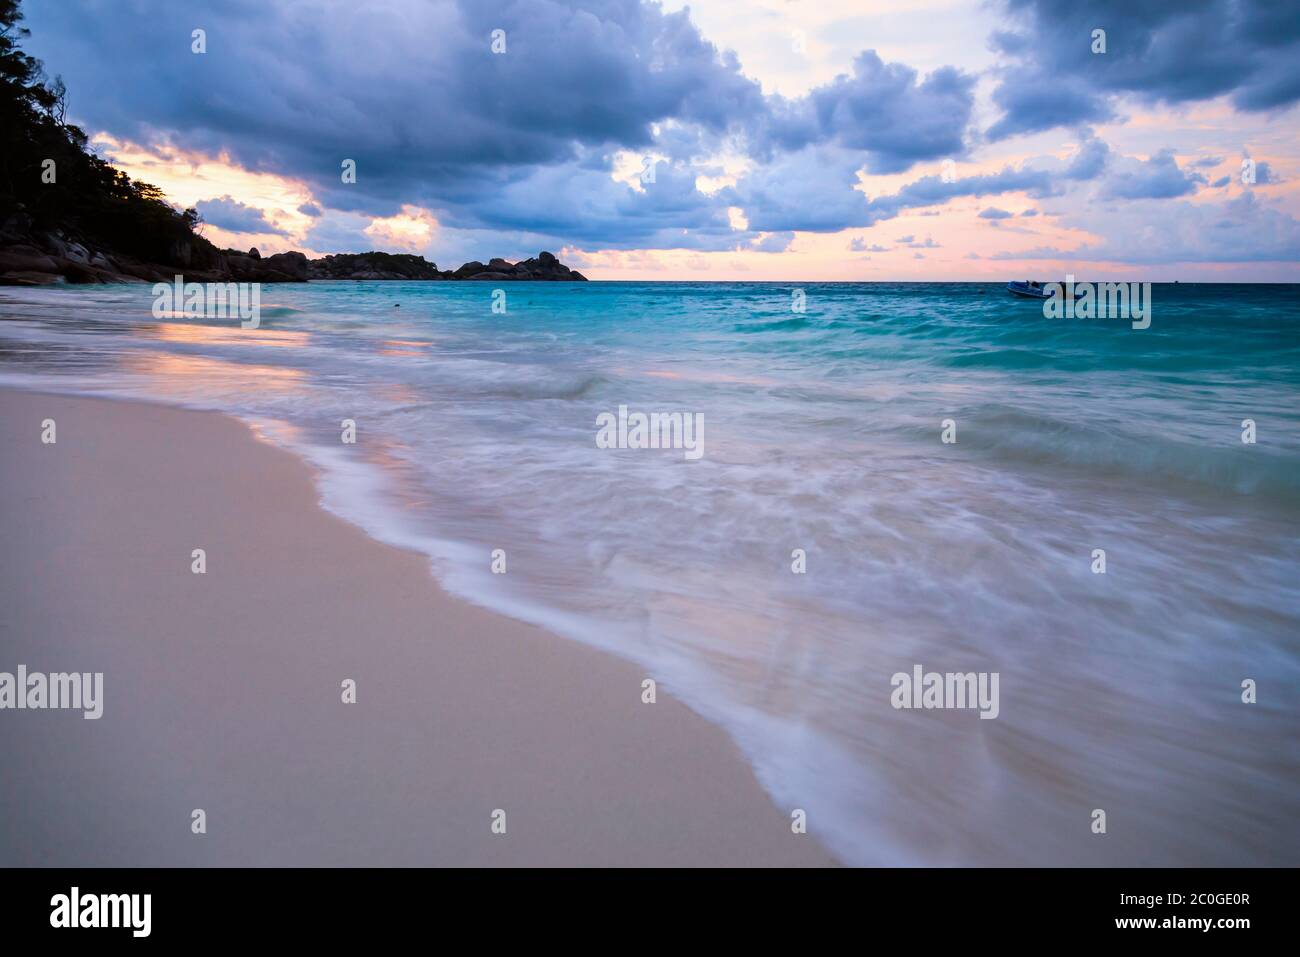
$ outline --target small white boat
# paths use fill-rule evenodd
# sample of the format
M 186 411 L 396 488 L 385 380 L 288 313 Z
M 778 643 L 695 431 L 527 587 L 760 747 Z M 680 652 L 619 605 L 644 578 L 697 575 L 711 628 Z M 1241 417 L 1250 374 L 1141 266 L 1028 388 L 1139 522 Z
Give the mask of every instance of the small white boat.
M 1007 284 L 1007 289 L 1014 296 L 1040 300 L 1050 298 L 1050 286 L 1046 286 L 1036 281 L 1012 281 Z

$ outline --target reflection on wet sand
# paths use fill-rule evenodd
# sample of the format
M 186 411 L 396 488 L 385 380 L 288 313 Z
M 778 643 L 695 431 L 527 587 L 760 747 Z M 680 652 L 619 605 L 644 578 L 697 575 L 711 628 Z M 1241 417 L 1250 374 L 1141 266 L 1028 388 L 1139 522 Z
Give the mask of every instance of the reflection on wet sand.
M 417 357 L 423 357 L 429 354 L 425 351 L 434 344 L 428 341 L 421 341 L 397 339 L 384 339 L 376 349 L 379 354 L 386 356 Z
M 238 326 L 220 326 L 197 323 L 177 323 L 166 322 L 153 325 L 136 327 L 131 333 L 140 338 L 172 343 L 219 346 L 236 345 L 248 345 L 286 347 L 300 347 L 309 343 L 311 336 L 308 332 L 264 328 L 244 329 Z
M 265 396 L 278 394 L 285 395 L 302 393 L 307 386 L 307 373 L 297 369 L 222 360 L 204 357 L 163 353 L 142 352 L 123 356 L 121 369 L 124 373 L 148 378 L 150 389 L 161 398 L 187 400 L 194 398 L 196 391 L 211 395 L 240 391 L 254 391 Z

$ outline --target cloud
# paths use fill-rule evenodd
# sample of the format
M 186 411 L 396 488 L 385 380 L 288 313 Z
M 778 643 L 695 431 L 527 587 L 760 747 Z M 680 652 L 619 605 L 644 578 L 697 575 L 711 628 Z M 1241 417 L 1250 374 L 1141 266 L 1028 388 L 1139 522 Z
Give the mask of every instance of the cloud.
M 1211 238 L 1235 233 L 1218 223 L 1250 222 L 1266 237 L 1248 257 L 1288 250 L 1290 216 L 1266 205 L 1219 210 L 1217 219 L 1194 216 L 1183 207 L 1221 161 L 1224 141 L 1165 139 L 1193 158 L 1180 166 L 1170 150 L 1139 159 L 1098 138 L 1089 126 L 1150 103 L 1187 103 L 1222 95 L 1240 110 L 1276 109 L 1299 98 L 1295 68 L 1300 19 L 1283 6 L 1236 0 L 1095 0 L 1083 6 L 1061 0 L 998 0 L 1009 14 L 989 42 L 1000 58 L 993 72 L 991 140 L 1059 126 L 1078 131 L 1075 151 L 1011 162 L 972 132 L 977 77 L 947 65 L 921 72 L 869 50 L 844 55 L 843 72 L 800 96 L 767 95 L 733 55 L 705 39 L 688 14 L 638 0 L 411 0 L 300 0 L 292 5 L 233 0 L 203 6 L 208 53 L 190 53 L 191 10 L 163 0 L 64 0 L 29 6 L 30 50 L 67 79 L 76 122 L 150 148 L 172 143 L 189 156 L 222 157 L 252 173 L 283 178 L 292 197 L 276 220 L 307 231 L 292 240 L 320 252 L 358 251 L 395 242 L 447 260 L 532 255 L 538 248 L 598 250 L 629 263 L 634 250 L 788 252 L 797 233 L 864 229 L 903 215 L 932 215 L 963 198 L 1012 208 L 1050 197 L 1052 222 L 1109 239 L 1096 249 L 1114 254 L 1127 248 L 1116 223 L 1153 243 L 1194 223 Z M 223 195 L 203 201 L 210 221 L 225 228 L 274 230 L 263 213 Z M 948 156 L 988 171 L 945 182 L 940 175 L 898 176 Z M 654 157 L 655 182 L 630 184 L 622 174 L 628 157 Z M 1215 256 L 1215 246 L 1180 237 L 1172 246 L 1179 255 Z M 1107 28 L 1107 54 L 1089 52 L 1091 29 Z M 1256 186 L 1278 183 L 1276 170 L 1257 162 Z M 356 184 L 339 177 L 345 158 L 357 162 Z M 506 53 L 493 54 L 490 33 L 505 30 Z M 1127 142 L 1148 144 L 1152 127 L 1135 128 Z M 848 243 L 854 252 L 886 252 L 860 238 Z M 225 181 L 195 195 L 243 192 Z M 1206 189 L 1196 205 L 1231 196 Z M 1018 227 L 988 215 L 1004 234 Z
M 841 75 L 795 102 L 772 97 L 767 114 L 759 121 L 756 138 L 760 146 L 797 150 L 813 144 L 831 144 L 866 153 L 866 167 L 873 173 L 904 172 L 917 162 L 959 154 L 964 150 L 964 135 L 972 110 L 975 78 L 951 67 L 940 68 L 918 83 L 916 71 L 900 63 L 885 64 L 875 51 L 867 50 L 855 57 L 852 75 Z
M 999 260 L 1024 260 L 1045 259 L 1084 262 L 1107 262 L 1142 265 L 1182 263 L 1201 264 L 1292 262 L 1300 258 L 1300 222 L 1289 215 L 1266 205 L 1248 191 L 1232 199 L 1210 202 L 1140 200 L 1113 205 L 1082 204 L 1075 214 L 1078 229 L 1106 238 L 1101 243 L 1065 250 L 1051 246 L 1019 251 L 1002 250 L 988 258 Z
M 1074 250 L 1065 250 L 1055 247 L 1034 247 L 1023 250 L 1006 250 L 995 252 L 985 258 L 994 261 L 1044 260 L 1071 259 L 1088 260 L 1086 247 Z
M 863 159 L 862 154 L 834 147 L 806 147 L 796 152 L 779 154 L 739 178 L 735 186 L 721 189 L 714 199 L 725 206 L 738 206 L 743 210 L 750 229 L 773 232 L 790 230 L 832 232 L 849 227 L 870 225 L 867 196 L 855 188 Z
M 372 221 L 370 216 L 335 212 L 316 220 L 304 236 L 304 243 L 308 248 L 325 254 L 368 251 L 375 248 L 374 241 L 364 232 Z
M 287 235 L 285 231 L 272 225 L 265 217 L 263 211 L 237 201 L 227 195 L 218 198 L 200 201 L 194 206 L 205 222 L 217 228 L 236 233 Z
M 945 182 L 941 176 L 929 175 L 907 184 L 894 193 L 870 198 L 857 187 L 861 155 L 825 146 L 780 156 L 740 177 L 735 186 L 721 189 L 715 199 L 720 206 L 740 206 L 751 230 L 833 232 L 852 227 L 867 227 L 914 209 L 942 205 L 955 198 L 1025 192 L 1038 199 L 1059 193 L 1053 173 L 1027 164 Z M 915 239 L 910 236 L 898 240 L 906 245 Z
M 787 232 L 772 233 L 759 239 L 752 243 L 749 248 L 761 252 L 778 253 L 786 251 L 795 238 L 795 234 L 792 230 Z
M 149 144 L 163 135 L 193 150 L 215 155 L 223 151 L 244 168 L 281 172 L 307 180 L 318 200 L 334 209 L 388 216 L 410 202 L 431 209 L 518 181 L 540 166 L 560 166 L 617 147 L 642 150 L 655 143 L 654 126 L 672 120 L 717 135 L 765 108 L 760 86 L 743 75 L 734 56 L 721 53 L 701 36 L 685 12 L 666 13 L 655 3 L 534 0 L 487 5 L 469 0 L 376 0 L 362 9 L 350 0 L 322 0 L 300 5 L 229 2 L 204 9 L 207 53 L 198 56 L 189 50 L 194 13 L 181 3 L 141 0 L 129 9 L 87 0 L 68 0 L 29 10 L 32 50 L 64 75 L 73 94 L 73 113 L 87 125 Z M 357 183 L 344 184 L 339 173 L 343 159 L 357 162 Z M 498 27 L 506 32 L 506 53 L 493 54 L 489 35 Z M 149 70 L 122 70 L 128 62 L 148 62 Z
M 873 199 L 867 204 L 867 221 L 856 225 L 867 225 L 894 217 L 909 209 L 942 204 L 959 197 L 979 197 L 1015 192 L 1025 192 L 1036 199 L 1056 195 L 1059 191 L 1050 172 L 1023 164 L 1019 167 L 1008 166 L 997 172 L 960 178 L 946 183 L 940 176 L 926 176 L 904 186 L 898 192 Z
M 1110 148 L 1105 142 L 1095 137 L 1091 130 L 1084 130 L 1081 140 L 1066 169 L 1065 176 L 1069 179 L 1086 181 L 1094 179 L 1102 173 L 1110 159 Z
M 990 141 L 998 141 L 1014 135 L 1037 132 L 1059 126 L 1093 122 L 1103 122 L 1114 118 L 1114 113 L 1108 103 L 1082 80 L 1067 76 L 1055 76 L 1049 81 L 1034 67 L 1008 71 L 992 95 L 995 103 L 1004 114 L 985 134 Z
M 1265 161 L 1257 161 L 1255 171 L 1255 185 L 1276 184 L 1282 181 L 1272 169 L 1270 164 Z
M 1117 157 L 1103 185 L 1102 195 L 1107 198 L 1134 199 L 1149 199 L 1178 197 L 1194 192 L 1198 183 L 1205 183 L 1205 178 L 1198 173 L 1187 173 L 1178 167 L 1171 150 L 1163 150 L 1145 161 L 1126 157 Z
M 1281 109 L 1300 101 L 1300 72 L 1293 66 L 1300 58 L 1300 22 L 1293 5 L 1267 0 L 1092 0 L 1003 0 L 1003 5 L 1017 29 L 993 35 L 991 46 L 1009 60 L 992 98 L 1004 113 L 986 134 L 992 139 L 1113 118 L 1113 98 L 1126 95 L 1146 104 L 1181 104 L 1226 96 L 1236 109 L 1246 112 Z M 1092 30 L 1105 30 L 1105 52 L 1093 53 Z
M 728 189 L 710 197 L 695 188 L 695 171 L 687 163 L 655 163 L 655 179 L 640 191 L 611 178 L 604 164 L 577 162 L 555 166 L 540 166 L 516 178 L 502 181 L 496 189 L 462 199 L 458 198 L 449 217 L 438 219 L 462 229 L 510 230 L 554 237 L 556 246 L 571 243 L 599 249 L 684 248 L 715 251 L 733 249 L 756 238 L 760 232 L 785 232 L 799 227 L 758 218 L 750 220 L 748 230 L 733 230 L 728 214 Z
M 31 50 L 66 77 L 79 123 L 144 145 L 175 144 L 194 154 L 224 155 L 243 168 L 304 181 L 316 201 L 302 208 L 391 218 L 407 204 L 432 211 L 444 229 L 518 231 L 627 248 L 633 241 L 719 249 L 728 230 L 718 227 L 719 203 L 677 190 L 639 198 L 607 185 L 617 151 L 663 155 L 687 184 L 690 166 L 708 169 L 711 156 L 723 149 L 805 170 L 817 182 L 830 180 L 835 199 L 782 201 L 754 226 L 768 232 L 830 228 L 834 222 L 861 219 L 861 194 L 846 195 L 859 168 L 900 173 L 919 161 L 962 152 L 972 109 L 975 78 L 948 66 L 925 75 L 864 50 L 846 73 L 794 100 L 765 94 L 734 56 L 704 39 L 688 13 L 634 0 L 375 0 L 361 9 L 351 0 L 313 0 L 293 5 L 234 0 L 205 8 L 206 54 L 190 52 L 193 11 L 173 2 L 138 0 L 127 8 L 93 0 L 63 0 L 30 9 Z M 490 36 L 498 28 L 505 33 L 505 52 L 493 53 Z M 756 179 L 748 185 L 751 198 L 775 188 Z M 355 162 L 356 182 L 341 180 L 345 160 Z M 536 197 L 534 189 L 559 186 L 562 197 Z M 611 216 L 629 217 L 621 242 Z M 123 70 L 122 63 L 148 62 L 149 70 Z M 597 214 L 595 222 L 573 214 L 575 207 Z M 338 222 L 317 235 L 340 235 Z
M 979 218 L 994 221 L 1010 218 L 1015 214 L 1008 211 L 995 207 L 990 207 L 983 210 L 978 214 Z

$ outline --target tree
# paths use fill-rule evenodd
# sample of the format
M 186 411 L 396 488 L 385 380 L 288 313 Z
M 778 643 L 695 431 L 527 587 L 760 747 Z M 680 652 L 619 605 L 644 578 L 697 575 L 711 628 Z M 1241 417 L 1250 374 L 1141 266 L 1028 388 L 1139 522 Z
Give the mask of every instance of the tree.
M 67 121 L 68 91 L 60 76 L 47 83 L 41 62 L 20 50 L 19 41 L 31 35 L 21 24 L 20 0 L 0 0 L 0 227 L 20 212 L 18 228 L 37 232 L 58 230 L 151 262 L 173 264 L 182 249 L 187 250 L 185 265 L 205 266 L 217 260 L 216 248 L 193 232 L 200 220 L 196 212 L 173 209 L 160 188 L 133 180 L 90 150 L 86 132 Z M 41 173 L 52 159 L 57 173 L 54 184 L 42 179 Z

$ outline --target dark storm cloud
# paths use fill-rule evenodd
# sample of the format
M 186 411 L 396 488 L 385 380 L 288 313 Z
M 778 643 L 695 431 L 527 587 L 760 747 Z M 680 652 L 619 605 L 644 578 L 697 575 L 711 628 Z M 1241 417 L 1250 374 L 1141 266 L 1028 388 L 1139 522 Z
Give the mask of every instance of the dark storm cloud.
M 1002 0 L 1015 29 L 995 34 L 990 44 L 1012 60 L 993 96 L 1003 115 L 987 133 L 991 140 L 1112 117 L 1111 96 L 1128 93 L 1144 102 L 1177 104 L 1227 95 L 1238 110 L 1257 111 L 1285 107 L 1300 101 L 1300 6 L 1286 0 L 1092 0 Z M 1092 30 L 1105 29 L 1105 53 L 1092 53 Z
M 305 177 L 331 208 L 390 214 L 403 202 L 425 202 L 509 183 L 531 167 L 571 161 L 584 146 L 649 147 L 653 124 L 671 118 L 715 131 L 763 107 L 759 87 L 702 37 L 686 17 L 630 0 L 590 3 L 543 0 L 498 3 L 400 0 L 362 4 L 333 0 L 294 5 L 226 0 L 195 9 L 186 4 L 151 2 L 124 5 L 67 0 L 29 9 L 33 50 L 64 75 L 73 94 L 73 112 L 93 127 L 148 143 L 163 133 L 180 146 L 212 153 L 225 148 L 241 166 Z M 342 160 L 357 162 L 356 186 L 340 182 Z M 206 54 L 191 53 L 191 30 L 206 29 Z M 504 30 L 505 53 L 492 53 L 492 30 Z
M 766 97 L 730 52 L 721 52 L 702 36 L 687 15 L 635 0 L 384 0 L 363 4 L 340 0 L 278 5 L 252 0 L 216 0 L 200 7 L 158 0 L 126 3 L 65 0 L 27 7 L 31 50 L 68 81 L 73 116 L 89 128 L 146 144 L 166 143 L 210 155 L 224 152 L 244 168 L 306 180 L 319 206 L 346 213 L 392 216 L 405 204 L 429 207 L 448 228 L 523 230 L 621 247 L 689 229 L 694 241 L 712 249 L 726 206 L 683 187 L 685 173 L 643 193 L 608 182 L 612 152 L 622 149 L 666 154 L 674 163 L 700 159 L 726 139 L 765 159 L 825 147 L 855 151 L 855 164 L 881 172 L 903 171 L 919 160 L 960 153 L 971 112 L 973 79 L 947 67 L 920 79 L 915 71 L 865 51 L 846 74 L 796 100 Z M 823 221 L 774 214 L 789 228 L 823 228 Z M 206 54 L 191 52 L 191 31 L 205 30 Z M 356 183 L 341 181 L 344 160 L 356 163 Z M 505 53 L 492 53 L 494 30 L 504 30 Z

